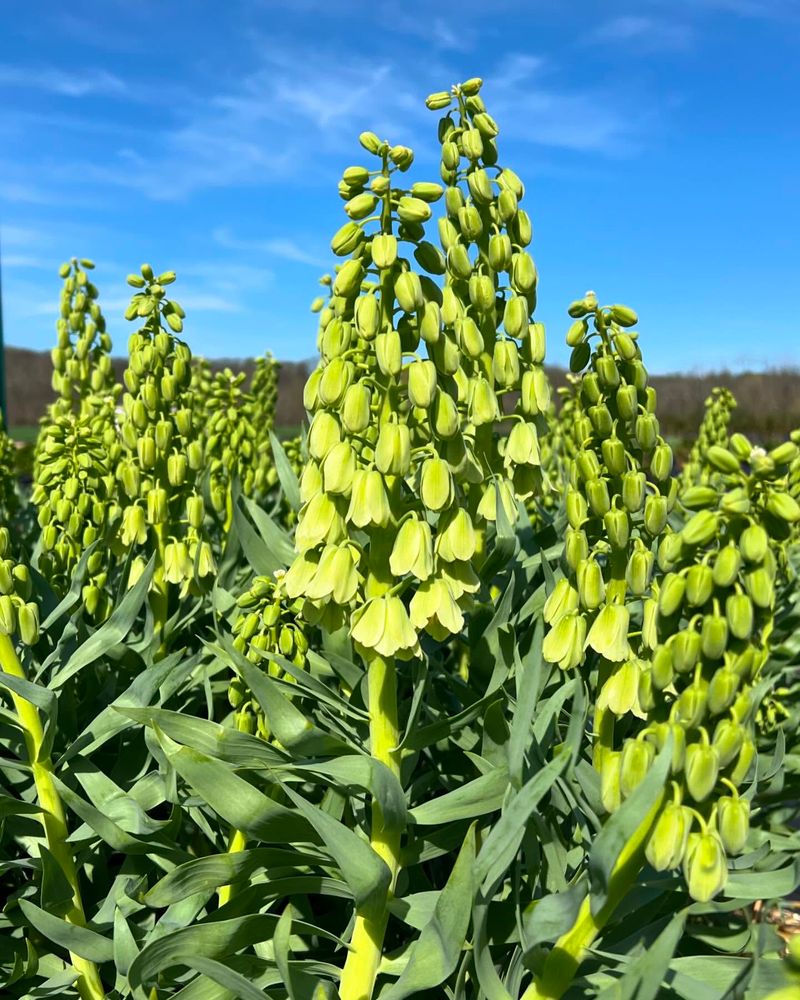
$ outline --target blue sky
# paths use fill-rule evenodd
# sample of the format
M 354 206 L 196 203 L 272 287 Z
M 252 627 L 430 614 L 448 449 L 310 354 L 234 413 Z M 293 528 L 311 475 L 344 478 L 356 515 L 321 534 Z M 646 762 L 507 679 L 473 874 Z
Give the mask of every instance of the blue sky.
M 366 127 L 417 150 L 414 179 L 438 179 L 436 116 L 423 107 L 426 94 L 473 75 L 483 76 L 485 102 L 501 126 L 500 157 L 526 181 L 540 283 L 539 316 L 548 326 L 548 360 L 563 362 L 567 302 L 592 287 L 604 302 L 622 301 L 639 309 L 645 357 L 653 371 L 762 367 L 800 363 L 795 311 L 800 281 L 800 115 L 796 112 L 800 89 L 800 0 L 497 0 L 454 4 L 244 0 L 0 2 L 0 212 L 6 340 L 13 345 L 47 348 L 53 343 L 59 262 L 70 255 L 92 256 L 110 329 L 122 353 L 127 336 L 125 275 L 143 261 L 179 271 L 174 293 L 187 310 L 186 337 L 195 352 L 239 358 L 271 349 L 281 359 L 305 359 L 315 352 L 316 319 L 307 309 L 330 262 L 329 238 L 345 219 L 335 188 L 342 168 L 362 160 L 356 137 Z

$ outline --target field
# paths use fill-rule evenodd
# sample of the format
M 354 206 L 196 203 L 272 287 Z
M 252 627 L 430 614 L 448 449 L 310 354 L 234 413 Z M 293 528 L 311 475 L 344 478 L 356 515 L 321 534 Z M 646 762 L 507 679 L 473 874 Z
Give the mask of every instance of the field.
M 587 295 L 564 306 L 571 371 L 558 382 L 546 366 L 546 331 L 534 318 L 539 286 L 523 180 L 501 162 L 497 126 L 480 97 L 481 81 L 469 80 L 426 101 L 439 115 L 440 180 L 406 180 L 414 153 L 365 131 L 358 139 L 366 165 L 346 168 L 339 189 L 347 219 L 330 241 L 336 259 L 316 301 L 319 359 L 303 386 L 303 428 L 280 416 L 279 364 L 267 353 L 238 372 L 192 356 L 177 274 L 144 265 L 129 276 L 131 339 L 122 367 L 114 359 L 90 259 L 65 262 L 50 401 L 40 426 L 14 429 L 30 445 L 24 470 L 11 437 L 0 433 L 0 988 L 5 999 L 249 1000 L 540 1000 L 564 997 L 790 1000 L 800 995 L 800 635 L 800 433 L 777 424 L 746 437 L 730 389 L 711 386 L 698 426 L 665 431 L 646 363 L 647 338 L 632 307 Z

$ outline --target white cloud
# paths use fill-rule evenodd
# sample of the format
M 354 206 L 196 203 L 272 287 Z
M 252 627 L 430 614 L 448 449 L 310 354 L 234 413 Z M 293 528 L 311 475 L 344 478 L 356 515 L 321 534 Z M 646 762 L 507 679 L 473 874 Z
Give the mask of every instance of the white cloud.
M 588 41 L 599 44 L 626 44 L 632 50 L 642 52 L 650 52 L 662 50 L 680 50 L 688 48 L 691 44 L 694 36 L 693 28 L 683 22 L 638 15 L 623 15 L 600 23 L 587 37 Z
M 222 247 L 226 249 L 250 252 L 262 253 L 299 263 L 307 264 L 316 267 L 325 267 L 326 263 L 324 259 L 305 250 L 292 239 L 286 238 L 244 239 L 237 237 L 227 227 L 218 227 L 212 234 L 215 241 Z
M 56 95 L 74 98 L 95 94 L 110 96 L 125 94 L 129 88 L 121 78 L 105 70 L 64 71 L 56 67 L 37 67 L 13 65 L 0 65 L 0 85 L 28 90 L 40 90 Z

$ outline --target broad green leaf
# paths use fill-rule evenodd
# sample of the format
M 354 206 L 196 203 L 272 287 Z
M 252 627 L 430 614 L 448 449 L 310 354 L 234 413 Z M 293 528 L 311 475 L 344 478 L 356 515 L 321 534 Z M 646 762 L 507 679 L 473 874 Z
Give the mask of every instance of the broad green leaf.
M 292 510 L 299 511 L 301 503 L 299 483 L 296 475 L 277 436 L 271 430 L 269 435 L 275 467 L 285 498 Z
M 475 860 L 475 824 L 468 831 L 447 883 L 441 893 L 430 922 L 424 927 L 419 938 L 412 947 L 407 966 L 396 983 L 381 994 L 383 1000 L 400 1000 L 438 986 L 448 978 L 457 966 L 468 930 L 476 883 L 473 868 Z
M 508 788 L 509 781 L 507 769 L 499 768 L 489 773 L 481 776 L 456 789 L 413 808 L 410 812 L 411 817 L 417 825 L 436 825 L 466 819 L 470 819 L 495 811 L 501 807 Z
M 20 900 L 19 905 L 25 917 L 37 931 L 56 944 L 85 959 L 99 964 L 113 960 L 113 943 L 100 934 L 86 927 L 77 926 L 49 913 L 27 900 Z

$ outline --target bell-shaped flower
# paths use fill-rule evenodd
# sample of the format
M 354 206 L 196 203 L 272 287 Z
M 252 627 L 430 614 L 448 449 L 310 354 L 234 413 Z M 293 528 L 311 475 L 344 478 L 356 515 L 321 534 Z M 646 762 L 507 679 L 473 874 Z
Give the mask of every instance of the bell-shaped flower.
M 354 619 L 351 635 L 355 644 L 367 651 L 373 651 L 381 656 L 406 658 L 417 654 L 419 650 L 417 635 L 402 600 L 394 595 L 385 595 L 371 599 Z
M 452 474 L 448 463 L 443 459 L 437 457 L 426 459 L 421 467 L 419 492 L 424 506 L 430 511 L 439 512 L 451 506 L 455 497 L 455 492 Z
M 356 469 L 356 457 L 353 449 L 349 442 L 343 441 L 330 450 L 323 463 L 323 473 L 324 489 L 328 493 L 346 496 L 350 494 Z
M 380 472 L 374 469 L 356 471 L 353 480 L 350 504 L 345 519 L 359 528 L 371 526 L 385 527 L 389 523 L 390 509 L 384 479 Z
M 295 538 L 295 544 L 298 551 L 302 552 L 314 548 L 323 543 L 336 543 L 345 536 L 344 521 L 333 498 L 324 493 L 320 493 L 315 496 L 302 508 Z
M 480 581 L 470 561 L 456 561 L 447 562 L 442 561 L 438 567 L 438 573 L 446 583 L 454 599 L 459 602 L 464 594 L 475 594 L 480 588 Z
M 394 422 L 386 422 L 380 428 L 375 453 L 375 464 L 379 471 L 385 475 L 400 476 L 405 476 L 409 471 L 411 459 L 411 446 L 409 429 L 407 425 Z
M 298 554 L 282 579 L 284 590 L 290 599 L 295 599 L 306 594 L 309 586 L 316 573 L 320 558 L 319 553 L 307 551 Z
M 566 578 L 562 578 L 557 583 L 545 602 L 543 610 L 544 621 L 548 624 L 555 625 L 566 615 L 577 610 L 579 603 L 579 596 L 577 591 Z
M 505 480 L 497 480 L 486 485 L 477 510 L 478 515 L 488 521 L 497 521 L 497 501 L 498 495 L 507 518 L 512 525 L 516 523 L 518 514 L 516 499 L 510 486 Z
M 409 573 L 422 582 L 433 574 L 433 547 L 430 526 L 423 520 L 413 517 L 404 521 L 397 533 L 390 558 L 390 569 L 394 576 L 400 578 Z
M 348 545 L 328 545 L 323 550 L 315 574 L 306 587 L 305 596 L 312 601 L 326 601 L 332 598 L 337 604 L 344 605 L 352 601 L 358 590 L 359 581 L 356 565 L 357 554 L 355 549 Z
M 440 523 L 436 546 L 436 553 L 439 558 L 449 562 L 470 560 L 475 553 L 477 542 L 475 531 L 470 514 L 463 508 L 457 508 L 454 512 L 444 515 Z
M 612 662 L 619 662 L 627 659 L 629 655 L 628 630 L 629 624 L 629 613 L 626 607 L 620 604 L 606 604 L 601 610 L 595 619 L 586 637 L 585 646 L 590 647 L 606 659 Z
M 586 630 L 585 618 L 576 612 L 571 612 L 561 617 L 555 626 L 545 635 L 542 651 L 544 659 L 552 663 L 557 663 L 563 670 L 569 670 L 579 665 L 582 661 Z
M 532 423 L 517 421 L 512 428 L 506 441 L 505 460 L 506 465 L 530 465 L 537 466 L 541 464 L 537 431 Z
M 447 584 L 443 579 L 435 578 L 425 581 L 418 589 L 411 600 L 410 609 L 411 620 L 416 628 L 425 629 L 437 638 L 459 633 L 464 625 L 464 617 Z

